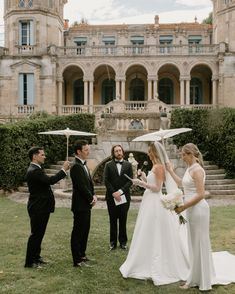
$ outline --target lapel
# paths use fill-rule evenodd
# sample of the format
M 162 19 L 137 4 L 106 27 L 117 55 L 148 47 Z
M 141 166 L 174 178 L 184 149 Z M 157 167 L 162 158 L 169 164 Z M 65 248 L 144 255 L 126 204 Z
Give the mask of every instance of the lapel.
M 119 174 L 116 162 L 115 161 L 115 160 L 112 161 L 113 167 L 113 168 L 116 172 L 117 175 L 120 176 L 122 175 L 124 170 L 125 160 L 123 160 L 123 162 L 121 166 L 120 174 Z
M 89 179 L 91 181 L 92 181 L 90 173 L 88 167 L 85 167 L 81 161 L 82 160 L 80 160 L 76 157 L 75 156 L 75 160 L 77 164 L 81 165 L 83 169 L 85 172 L 85 173 Z

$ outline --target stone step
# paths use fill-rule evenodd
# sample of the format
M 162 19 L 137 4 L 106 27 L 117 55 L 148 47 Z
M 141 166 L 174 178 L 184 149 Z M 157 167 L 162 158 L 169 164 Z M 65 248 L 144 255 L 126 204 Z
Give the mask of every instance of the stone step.
M 222 189 L 227 190 L 234 190 L 235 192 L 235 184 L 229 184 L 223 185 L 219 184 L 207 185 L 206 183 L 205 188 L 207 190 L 211 190 L 215 189 L 224 190 Z
M 235 190 L 221 190 L 223 189 L 219 190 L 220 189 L 216 190 L 215 191 L 214 189 L 209 191 L 210 193 L 210 195 L 219 195 L 217 196 L 221 195 L 222 196 L 233 195 L 235 194 Z
M 224 179 L 224 176 L 226 175 L 222 174 L 209 174 L 211 175 L 206 174 L 206 180 L 220 180 Z
M 206 169 L 206 175 L 209 175 L 222 174 L 224 175 L 225 174 L 225 170 L 223 169 L 211 169 L 213 170 L 208 169 L 207 171 Z
M 56 164 L 52 164 L 54 165 L 50 165 L 49 169 L 51 169 L 59 171 L 62 167 L 62 165 Z
M 205 184 L 208 185 L 213 184 L 213 185 L 215 184 L 220 185 L 235 184 L 235 179 L 206 179 Z
M 217 170 L 218 168 L 218 166 L 216 165 L 204 165 L 204 169 L 207 171 L 208 170 Z
M 50 168 L 46 168 L 45 171 L 47 175 L 53 175 L 57 173 L 58 173 L 59 170 L 58 169 Z

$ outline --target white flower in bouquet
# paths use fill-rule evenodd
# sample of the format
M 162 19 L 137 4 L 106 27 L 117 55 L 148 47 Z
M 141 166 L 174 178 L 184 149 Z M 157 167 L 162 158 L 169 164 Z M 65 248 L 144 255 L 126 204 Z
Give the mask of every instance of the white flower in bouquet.
M 174 192 L 166 194 L 163 194 L 160 199 L 164 207 L 165 208 L 172 211 L 177 207 L 179 207 L 183 205 L 184 203 L 183 198 L 183 194 L 181 190 L 180 189 L 176 189 Z M 179 218 L 180 224 L 184 224 L 187 222 L 185 218 L 180 214 L 179 213 Z

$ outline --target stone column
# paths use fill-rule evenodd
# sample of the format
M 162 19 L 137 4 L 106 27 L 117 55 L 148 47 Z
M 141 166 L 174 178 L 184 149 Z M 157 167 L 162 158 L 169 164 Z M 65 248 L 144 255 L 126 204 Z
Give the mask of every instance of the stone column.
M 186 105 L 190 105 L 190 79 L 187 79 L 186 82 Z
M 88 81 L 84 81 L 84 105 L 87 106 L 88 104 Z
M 93 113 L 93 106 L 94 102 L 93 99 L 94 101 L 93 96 L 94 98 L 93 91 L 93 81 L 92 79 L 89 83 L 89 112 Z
M 184 85 L 185 87 L 185 81 L 184 79 L 180 79 L 180 105 L 184 105 L 185 103 L 185 90 Z
M 125 80 L 122 80 L 121 83 L 121 100 L 124 101 L 125 101 Z
M 61 115 L 62 111 L 63 99 L 63 79 L 59 79 L 58 81 L 57 79 L 58 87 L 58 115 Z
M 217 100 L 218 102 L 217 97 L 217 80 L 218 79 L 214 78 L 212 80 L 212 104 L 215 105 L 218 103 Z
M 148 80 L 148 101 L 152 99 L 152 80 Z
M 119 100 L 120 98 L 120 81 L 118 80 L 116 80 L 116 100 Z
M 154 80 L 153 83 L 153 99 L 159 99 L 158 94 L 158 80 Z

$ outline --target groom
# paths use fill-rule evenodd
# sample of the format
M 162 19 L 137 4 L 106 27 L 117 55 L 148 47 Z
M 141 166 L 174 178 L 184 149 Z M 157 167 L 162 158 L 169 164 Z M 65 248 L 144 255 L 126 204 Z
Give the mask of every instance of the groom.
M 130 188 L 133 182 L 127 178 L 125 174 L 132 178 L 133 176 L 132 165 L 128 161 L 124 160 L 124 151 L 121 145 L 114 145 L 111 150 L 111 154 L 112 160 L 106 163 L 104 171 L 104 180 L 106 188 L 106 198 L 109 216 L 110 226 L 110 250 L 114 250 L 117 246 L 117 238 L 119 242 L 122 249 L 127 249 L 127 236 L 126 229 L 127 217 L 130 204 Z M 120 204 L 123 198 L 125 203 Z M 118 220 L 119 222 L 119 235 L 118 232 Z

